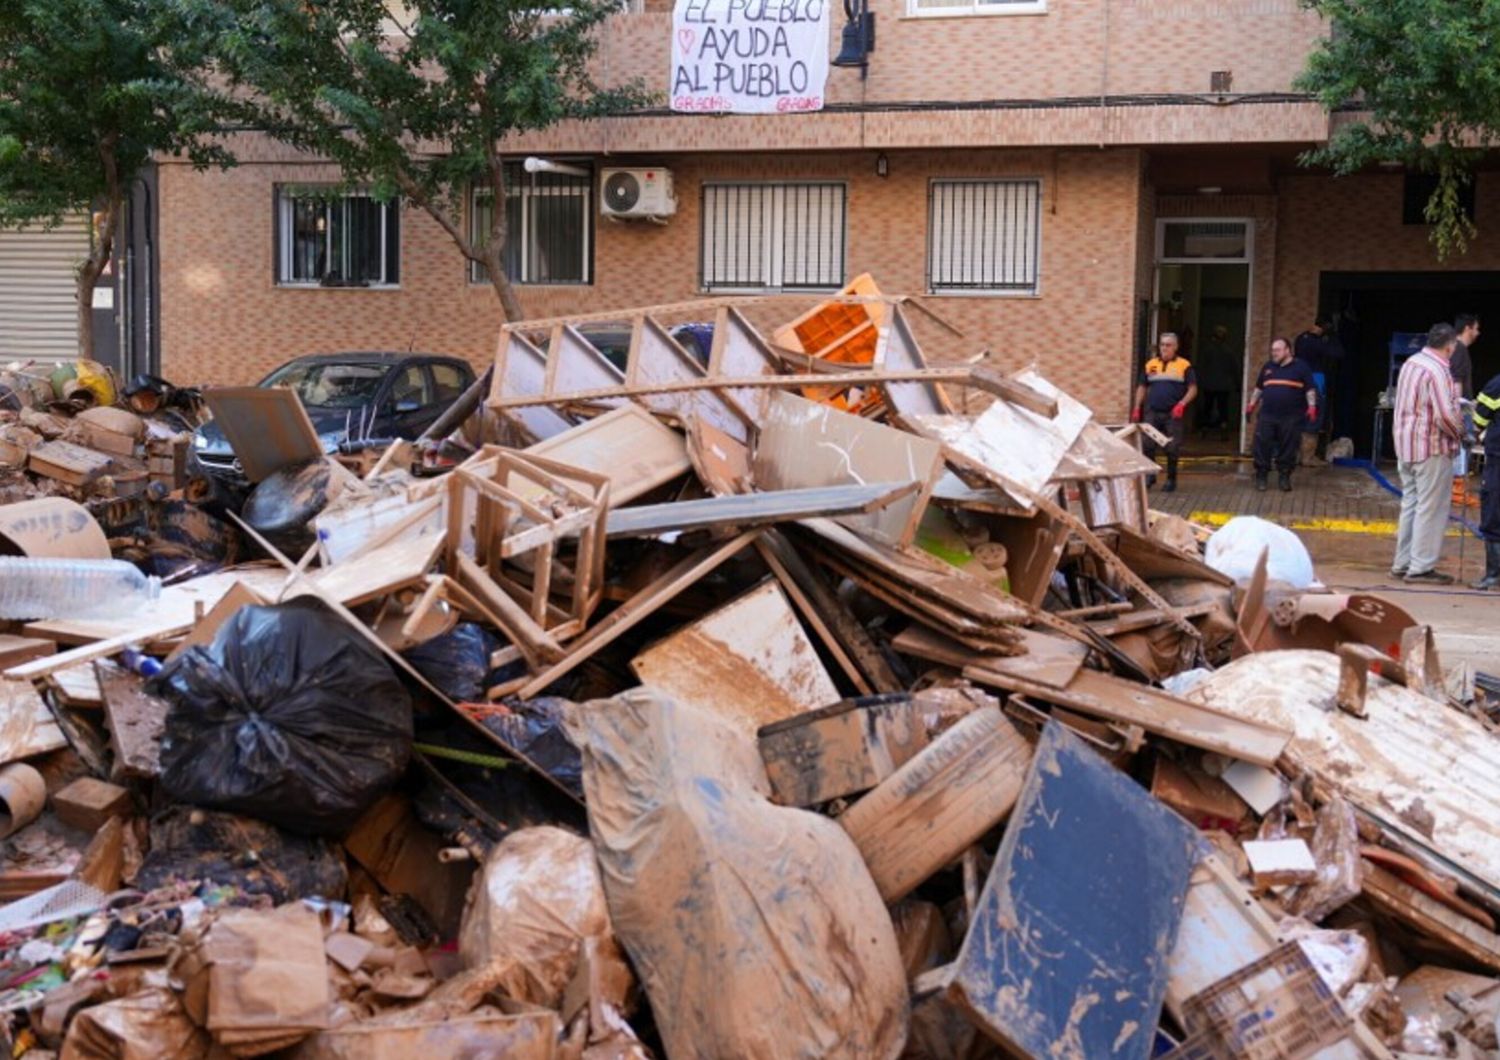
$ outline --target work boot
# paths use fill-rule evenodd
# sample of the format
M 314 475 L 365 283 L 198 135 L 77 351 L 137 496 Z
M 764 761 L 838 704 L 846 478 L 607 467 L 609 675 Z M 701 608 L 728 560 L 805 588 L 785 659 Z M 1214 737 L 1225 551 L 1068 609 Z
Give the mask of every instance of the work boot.
M 1258 492 L 1265 492 L 1268 488 L 1268 472 L 1260 471 L 1255 471 L 1255 487 Z
M 1486 568 L 1483 577 L 1472 586 L 1477 590 L 1486 591 L 1500 587 L 1500 541 L 1485 541 Z
M 1283 471 L 1278 474 L 1278 486 L 1281 491 L 1288 492 L 1292 491 L 1291 476 L 1290 472 Z
M 1167 493 L 1175 492 L 1177 488 L 1177 483 L 1175 474 L 1169 472 L 1164 484 L 1162 488 L 1162 492 Z

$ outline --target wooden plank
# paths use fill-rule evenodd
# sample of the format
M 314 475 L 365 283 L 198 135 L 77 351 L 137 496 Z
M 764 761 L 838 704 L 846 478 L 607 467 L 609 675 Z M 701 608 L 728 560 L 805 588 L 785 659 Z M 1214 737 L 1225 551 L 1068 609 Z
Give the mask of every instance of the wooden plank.
M 1053 419 L 1059 414 L 1060 405 L 1056 397 L 995 369 L 984 366 L 975 366 L 972 373 L 973 385 L 1020 408 L 1047 419 Z
M 45 442 L 29 451 L 27 468 L 33 473 L 76 486 L 85 485 L 113 471 L 120 466 L 118 461 L 109 455 L 68 442 L 55 440 Z
M 718 496 L 726 496 L 751 491 L 753 483 L 750 452 L 747 446 L 733 437 L 701 421 L 695 421 L 687 426 L 688 456 L 700 481 L 709 492 Z
M 111 778 L 117 781 L 154 778 L 160 774 L 160 747 L 169 706 L 165 701 L 144 692 L 143 679 L 111 661 L 96 660 L 93 665 L 104 700 L 104 717 L 113 755 Z
M 971 385 L 972 368 L 958 367 L 881 371 L 871 369 L 846 371 L 834 374 L 789 374 L 724 378 L 709 376 L 698 378 L 675 378 L 664 381 L 551 395 L 519 392 L 493 393 L 487 405 L 492 409 L 510 414 L 515 410 L 550 405 L 580 405 L 597 404 L 616 397 L 640 398 L 668 394 L 680 394 L 718 389 L 727 392 L 742 389 L 798 390 L 813 384 L 822 387 L 872 386 L 903 382 L 949 383 Z
M 754 541 L 761 531 L 751 530 L 717 546 L 702 549 L 686 557 L 598 623 L 571 645 L 566 657 L 530 680 L 516 692 L 523 698 L 530 698 L 539 694 L 560 678 L 650 615 Z
M 1171 695 L 1149 686 L 1088 669 L 1081 669 L 1066 689 L 1058 689 L 1011 674 L 975 667 L 965 669 L 964 675 L 981 684 L 1020 693 L 1098 718 L 1140 726 L 1145 731 L 1205 750 L 1212 751 L 1272 768 L 1291 738 L 1290 732 L 1257 722 L 1244 720 Z
M 287 387 L 226 387 L 205 389 L 204 398 L 240 463 L 247 479 L 257 483 L 284 466 L 325 458 L 322 446 L 298 395 Z
M 1014 484 L 1034 491 L 1044 488 L 1092 416 L 1088 409 L 1030 369 L 1012 378 L 1058 402 L 1058 415 L 1050 419 L 1002 400 L 995 402 L 976 418 L 941 416 L 913 416 L 912 425 L 930 438 L 935 438 L 989 472 L 1003 476 L 999 484 L 1008 489 Z
M 547 356 L 519 332 L 502 328 L 491 384 L 490 407 L 497 407 L 496 402 L 504 398 L 517 398 L 534 401 L 531 407 L 515 407 L 506 413 L 507 418 L 519 425 L 534 440 L 544 440 L 570 429 L 572 422 L 554 409 L 546 407 L 553 400 L 546 395 Z
M 761 556 L 778 579 L 807 624 L 812 628 L 861 694 L 903 691 L 905 685 L 896 678 L 887 661 L 845 601 L 828 585 L 826 581 L 778 531 L 765 532 L 756 545 Z
M 756 739 L 775 800 L 784 805 L 809 807 L 866 791 L 876 787 L 928 745 L 927 731 L 918 705 L 913 696 L 905 694 L 844 701 L 761 727 Z
M 0 765 L 60 749 L 68 745 L 52 714 L 32 684 L 24 680 L 0 679 Z
M 709 377 L 750 377 L 775 374 L 779 367 L 767 342 L 738 309 L 732 306 L 722 306 L 715 316 L 715 326 L 707 373 Z M 769 390 L 750 388 L 729 388 L 722 391 L 757 424 L 763 420 Z
M 922 369 L 927 367 L 927 362 L 901 305 L 892 306 L 890 318 L 880 329 L 875 355 L 875 364 L 882 370 Z M 884 387 L 887 402 L 894 413 L 903 419 L 916 415 L 939 415 L 952 413 L 952 407 L 939 385 L 932 383 L 898 383 Z
M 47 680 L 64 705 L 81 709 L 97 709 L 103 706 L 103 695 L 90 663 L 81 663 L 49 674 Z
M 793 395 L 775 394 L 769 404 L 754 455 L 753 472 L 757 486 L 768 491 L 856 483 L 920 482 L 920 493 L 877 514 L 840 517 L 837 522 L 890 545 L 906 545 L 912 541 L 942 464 L 942 448 L 934 442 Z
M 981 622 L 998 624 L 1025 622 L 1030 613 L 1027 607 L 996 588 L 920 552 L 898 550 L 868 540 L 829 520 L 804 520 L 801 525 L 866 569 L 913 593 L 929 599 L 945 609 L 964 613 Z
M 831 704 L 841 697 L 776 580 L 770 579 L 648 648 L 632 659 L 631 668 L 642 683 L 664 691 L 674 699 L 712 713 L 752 736 L 760 727 Z
M 1074 640 L 1026 629 L 1016 630 L 1025 653 L 1014 655 L 978 655 L 958 642 L 920 624 L 913 624 L 892 640 L 892 647 L 903 653 L 963 670 L 972 667 L 1000 674 L 1007 674 L 1055 688 L 1066 688 L 1077 675 L 1089 653 L 1087 647 Z
M 1500 936 L 1404 881 L 1385 869 L 1365 860 L 1363 867 L 1362 886 L 1364 895 L 1377 909 L 1412 927 L 1421 935 L 1427 936 L 1494 972 L 1500 972 Z
M 573 326 L 561 325 L 552 329 L 546 364 L 546 393 L 625 385 L 625 375 Z M 619 398 L 607 403 L 618 404 L 626 399 Z
M 25 637 L 12 634 L 0 634 L 0 670 L 43 656 L 55 654 L 57 650 L 56 641 L 46 638 Z
M 858 847 L 885 902 L 896 902 L 946 865 L 1007 816 L 1019 796 L 1032 747 L 997 707 L 976 709 L 938 737 L 930 745 L 837 818 Z
M 354 560 L 315 573 L 308 578 L 321 594 L 327 594 L 347 606 L 353 606 L 411 585 L 422 584 L 443 546 L 442 537 L 431 535 L 376 548 Z M 289 597 L 305 594 L 305 586 L 292 589 Z
M 1116 526 L 1114 551 L 1118 558 L 1143 579 L 1181 578 L 1206 581 L 1228 588 L 1234 586 L 1234 580 L 1208 566 L 1202 560 L 1124 526 Z
M 1047 725 L 956 961 L 948 996 L 1010 1055 L 1034 1057 L 1105 1057 L 1139 1060 L 1149 1057 L 1167 982 L 1167 962 L 1193 866 L 1202 855 L 1202 841 L 1192 827 L 1053 719 Z
M 750 527 L 813 517 L 874 512 L 885 508 L 916 492 L 920 484 L 909 482 L 902 484 L 845 485 L 759 492 L 612 510 L 609 514 L 605 533 L 611 537 L 647 536 L 672 531 L 684 531 L 712 527 Z
M 493 622 L 522 653 L 531 667 L 536 668 L 555 662 L 565 656 L 564 650 L 526 610 L 499 588 L 478 564 L 461 551 L 457 556 L 456 574 L 459 584 L 483 606 Z
M 991 520 L 989 524 L 991 539 L 1001 544 L 1006 550 L 1006 565 L 1012 594 L 1032 607 L 1041 607 L 1070 536 L 1070 529 L 1065 522 L 1056 519 L 1044 511 L 1038 510 L 1025 517 L 1007 517 Z
M 1169 961 L 1165 1005 L 1180 1026 L 1183 1022 L 1183 1007 L 1188 999 L 1272 951 L 1283 941 L 1271 916 L 1264 910 L 1218 854 L 1210 854 L 1195 866 L 1185 899 L 1183 916 Z
M 1100 424 L 1091 420 L 1084 427 L 1070 448 L 1065 452 L 1052 476 L 1052 482 L 1076 482 L 1154 474 L 1159 467 L 1142 454 L 1136 447 L 1121 440 Z
M 523 452 L 605 475 L 610 480 L 610 505 L 622 506 L 691 470 L 684 437 L 638 405 L 630 404 L 611 411 L 529 447 Z
M 690 354 L 651 316 L 635 319 L 627 383 L 633 387 L 701 381 L 707 377 L 704 367 Z M 672 415 L 680 422 L 688 423 L 701 418 L 720 430 L 743 441 L 748 438 L 748 417 L 722 390 L 710 389 L 656 390 L 641 393 L 638 399 L 655 411 Z

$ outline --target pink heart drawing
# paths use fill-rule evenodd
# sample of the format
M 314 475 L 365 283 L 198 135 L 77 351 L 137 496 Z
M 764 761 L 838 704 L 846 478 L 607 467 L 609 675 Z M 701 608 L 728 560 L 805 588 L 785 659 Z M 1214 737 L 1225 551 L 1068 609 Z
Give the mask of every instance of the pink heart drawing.
M 678 30 L 677 35 L 681 52 L 685 55 L 690 54 L 693 45 L 696 39 L 696 30 L 685 28 Z

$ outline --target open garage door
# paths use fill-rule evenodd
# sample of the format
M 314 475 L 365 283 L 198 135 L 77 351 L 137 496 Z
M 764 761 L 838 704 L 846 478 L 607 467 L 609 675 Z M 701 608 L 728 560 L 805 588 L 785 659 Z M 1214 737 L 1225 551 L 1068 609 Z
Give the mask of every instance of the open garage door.
M 1484 332 L 1471 351 L 1476 389 L 1500 370 L 1500 271 L 1415 271 L 1411 272 L 1322 272 L 1319 304 L 1323 313 L 1333 316 L 1346 356 L 1332 382 L 1333 434 L 1352 437 L 1357 455 L 1368 455 L 1371 451 L 1376 404 L 1389 382 L 1391 338 L 1394 334 L 1424 332 L 1436 321 L 1452 322 L 1458 312 L 1471 312 L 1480 315 Z M 1387 420 L 1380 459 L 1393 459 Z
M 38 228 L 0 231 L 0 363 L 33 359 L 47 362 L 74 359 L 77 355 L 77 315 L 75 297 L 75 268 L 89 252 L 89 237 L 86 220 L 80 217 L 48 231 Z

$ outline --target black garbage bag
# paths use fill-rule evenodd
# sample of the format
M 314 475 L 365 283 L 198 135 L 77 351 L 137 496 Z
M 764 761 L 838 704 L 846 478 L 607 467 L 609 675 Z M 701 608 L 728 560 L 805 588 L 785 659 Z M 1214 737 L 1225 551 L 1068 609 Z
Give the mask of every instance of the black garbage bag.
M 564 710 L 572 704 L 566 699 L 544 696 L 528 700 L 507 701 L 504 709 L 486 713 L 482 718 L 482 724 L 497 736 L 509 748 L 525 756 L 578 798 L 584 799 L 581 752 L 565 732 L 563 725 Z
M 246 895 L 267 895 L 278 905 L 308 897 L 342 898 L 347 890 L 348 878 L 341 847 L 334 841 L 325 838 L 297 836 L 256 819 L 174 805 L 151 819 L 149 827 L 149 850 L 133 882 L 138 890 L 149 891 L 178 882 L 202 882 L 214 887 L 231 887 Z
M 464 622 L 457 625 L 449 632 L 430 639 L 403 652 L 403 657 L 424 677 L 451 699 L 461 702 L 484 701 L 486 689 L 492 684 L 490 658 L 505 642 L 475 623 Z
M 409 695 L 381 654 L 320 600 L 301 598 L 281 605 L 243 607 L 221 627 L 210 646 L 191 648 L 164 668 L 147 687 L 170 703 L 161 750 L 161 785 L 177 801 L 254 816 L 299 834 L 341 836 L 406 768 L 412 740 L 412 707 Z

